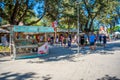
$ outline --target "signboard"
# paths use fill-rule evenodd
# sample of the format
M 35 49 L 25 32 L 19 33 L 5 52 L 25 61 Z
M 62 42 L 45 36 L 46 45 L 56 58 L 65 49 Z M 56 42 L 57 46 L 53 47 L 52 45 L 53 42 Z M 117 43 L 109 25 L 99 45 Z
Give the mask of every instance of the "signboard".
M 52 26 L 53 28 L 57 27 L 57 21 L 53 21 L 55 22 L 52 22 Z
M 50 32 L 54 32 L 54 29 L 50 27 L 36 26 L 14 26 L 13 31 L 16 32 L 28 32 L 41 33 Z
M 48 49 L 49 49 L 47 41 L 45 44 L 38 48 L 38 54 L 44 54 L 48 53 Z

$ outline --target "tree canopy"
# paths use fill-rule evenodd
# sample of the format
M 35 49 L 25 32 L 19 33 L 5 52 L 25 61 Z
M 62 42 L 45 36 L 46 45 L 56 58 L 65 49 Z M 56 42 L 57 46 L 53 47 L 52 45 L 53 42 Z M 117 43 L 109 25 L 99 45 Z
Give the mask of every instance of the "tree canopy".
M 21 22 L 22 22 L 27 25 L 31 25 L 38 22 L 39 21 L 43 18 L 44 14 L 45 13 L 40 14 L 39 12 L 40 16 L 39 14 L 39 19 L 35 21 L 30 21 L 31 16 L 32 17 L 36 17 L 37 16 L 33 10 L 36 4 L 38 3 L 42 3 L 42 0 L 33 0 L 35 1 L 31 0 L 4 0 L 1 2 L 0 3 L 2 6 L 0 6 L 0 17 L 4 20 L 8 22 L 9 24 L 13 25 L 17 25 Z M 44 6 L 43 6 L 40 8 L 44 8 Z M 39 6 L 37 9 L 39 10 Z
M 78 11 L 77 9 L 79 6 L 79 12 L 80 26 L 79 26 L 82 31 L 91 31 L 95 29 L 93 28 L 97 26 L 93 24 L 97 22 L 96 21 L 100 24 L 104 24 L 114 26 L 113 24 L 118 23 L 119 23 L 120 13 L 120 9 L 119 4 L 120 4 L 119 0 L 78 0 L 80 4 L 76 4 L 76 2 L 77 0 L 3 0 L 0 3 L 0 17 L 2 20 L 2 22 L 11 24 L 12 25 L 19 25 L 20 22 L 22 22 L 26 25 L 43 25 L 50 25 L 50 23 L 56 20 L 58 21 L 59 25 L 67 26 L 68 29 L 72 26 L 76 27 L 74 28 L 78 27 L 77 24 L 78 13 L 76 12 Z

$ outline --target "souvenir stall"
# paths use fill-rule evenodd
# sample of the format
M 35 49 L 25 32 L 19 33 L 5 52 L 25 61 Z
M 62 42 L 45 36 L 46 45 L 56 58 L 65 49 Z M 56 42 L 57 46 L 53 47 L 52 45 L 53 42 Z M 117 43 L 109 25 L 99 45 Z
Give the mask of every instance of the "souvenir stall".
M 57 36 L 58 36 L 60 40 L 60 36 L 63 36 L 68 37 L 68 30 L 66 29 L 60 29 L 58 28 L 57 32 Z M 77 29 L 70 29 L 69 32 L 70 35 L 71 33 L 72 39 L 74 39 L 74 37 L 75 37 L 77 33 Z M 71 41 L 74 42 L 73 40 Z
M 11 46 L 13 55 L 12 58 L 15 59 L 28 58 L 32 58 L 40 56 L 44 54 L 50 53 L 49 52 L 49 46 L 46 39 L 47 39 L 47 34 L 54 32 L 54 29 L 50 27 L 36 26 L 13 26 L 11 34 L 11 38 L 12 40 L 11 39 L 12 48 Z
M 5 29 L 1 28 L 0 29 L 0 53 L 4 53 L 4 55 L 6 55 L 5 53 L 9 53 L 10 52 L 9 41 L 9 31 Z M 7 54 L 7 55 L 11 55 L 9 54 Z

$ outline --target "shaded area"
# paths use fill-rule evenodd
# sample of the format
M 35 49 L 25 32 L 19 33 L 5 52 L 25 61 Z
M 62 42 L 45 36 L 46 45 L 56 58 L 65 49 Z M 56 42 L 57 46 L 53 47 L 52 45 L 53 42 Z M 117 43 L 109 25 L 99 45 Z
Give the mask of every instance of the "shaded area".
M 103 77 L 96 80 L 120 80 L 120 79 L 115 76 L 104 75 L 106 76 Z
M 37 74 L 34 73 L 32 72 L 21 74 L 23 73 L 16 73 L 7 72 L 0 74 L 0 80 L 22 80 L 31 79 L 32 80 L 32 78 L 36 79 L 40 77 L 35 77 L 33 76 Z
M 119 52 L 120 46 L 120 40 L 119 42 L 109 43 L 108 43 L 106 47 L 102 47 L 97 49 L 97 53 L 104 54 L 114 54 L 114 51 L 118 50 Z
M 72 61 L 72 57 L 74 57 L 73 53 L 74 54 L 76 54 L 72 49 L 68 48 L 64 48 L 59 46 L 60 47 L 56 46 L 52 46 L 49 51 L 49 54 L 44 54 L 40 55 L 36 54 L 31 55 L 27 55 L 16 58 L 19 59 L 24 59 L 37 58 L 45 60 L 43 61 L 38 60 L 40 61 L 28 61 L 28 63 L 41 63 L 51 61 L 56 61 L 63 60 L 67 60 Z
M 0 60 L 0 62 L 4 62 L 9 61 L 11 60 Z
M 107 43 L 106 47 L 101 46 L 97 46 L 95 50 L 93 51 L 90 50 L 88 45 L 86 49 L 86 46 L 85 49 L 81 49 L 80 52 L 80 53 L 85 54 L 102 54 L 102 55 L 106 54 L 104 55 L 109 54 L 114 54 L 114 50 L 115 51 L 120 49 L 120 42 L 117 41 L 117 42 L 110 43 L 112 42 L 108 43 Z
M 49 53 L 50 54 L 44 54 L 40 55 L 36 54 L 23 56 L 22 57 L 21 59 L 27 59 L 34 58 L 38 58 L 41 60 L 37 61 L 28 61 L 28 63 L 41 63 L 45 62 L 54 61 L 66 60 L 72 62 L 77 62 L 73 59 L 77 56 L 74 55 L 76 54 L 80 55 L 79 54 L 85 55 L 94 54 L 99 54 L 103 55 L 114 54 L 115 49 L 116 50 L 119 50 L 120 48 L 120 42 L 116 41 L 118 42 L 108 43 L 107 42 L 107 46 L 105 48 L 102 46 L 97 46 L 96 50 L 95 51 L 91 51 L 89 47 L 90 46 L 87 46 L 83 49 L 78 50 L 81 52 L 79 53 L 77 53 L 77 45 L 73 44 L 71 48 L 66 48 L 56 45 L 51 47 Z M 0 62 L 4 62 L 9 60 L 0 60 Z
M 108 43 L 107 49 L 108 48 L 110 48 L 120 50 L 116 48 L 120 48 L 120 39 L 118 43 L 118 41 L 115 43 Z
M 0 57 L 9 56 L 10 56 L 10 53 L 8 52 L 0 52 Z
M 49 74 L 45 76 L 42 76 L 42 80 L 51 80 L 52 78 Z
M 49 54 L 45 56 L 41 56 L 38 58 L 43 59 L 45 60 L 43 61 L 53 61 L 66 60 L 72 61 L 72 57 L 74 57 L 73 54 L 77 54 L 73 52 L 75 51 L 72 51 L 72 50 L 68 48 L 58 47 L 53 47 L 49 50 Z
M 97 46 L 96 50 L 92 51 L 90 50 L 89 46 L 87 46 L 83 49 L 80 49 L 80 53 L 77 53 L 77 46 L 76 45 L 72 45 L 72 47 L 70 48 L 66 48 L 58 46 L 52 46 L 50 49 L 49 54 L 42 56 L 39 57 L 40 60 L 36 61 L 28 61 L 28 63 L 40 63 L 54 61 L 66 60 L 71 62 L 75 62 L 77 61 L 73 59 L 76 57 L 75 54 L 81 55 L 79 54 L 83 55 L 96 54 L 106 55 L 111 54 L 111 55 L 115 53 L 114 52 L 117 48 L 119 51 L 120 46 L 120 42 L 116 42 L 118 43 L 108 43 L 106 47 L 105 48 L 102 46 Z
M 78 54 L 71 49 L 73 48 L 66 48 L 58 46 L 52 46 L 49 51 L 49 54 L 48 54 L 44 56 L 40 56 L 39 59 L 41 60 L 34 61 L 30 60 L 26 63 L 39 63 L 48 62 L 55 61 L 66 60 L 72 62 L 77 62 L 73 59 L 75 56 L 75 54 Z
M 42 54 L 32 53 L 34 54 L 29 54 L 18 56 L 17 55 L 16 60 L 23 59 L 28 59 L 37 58 L 38 57 L 48 55 L 46 54 Z

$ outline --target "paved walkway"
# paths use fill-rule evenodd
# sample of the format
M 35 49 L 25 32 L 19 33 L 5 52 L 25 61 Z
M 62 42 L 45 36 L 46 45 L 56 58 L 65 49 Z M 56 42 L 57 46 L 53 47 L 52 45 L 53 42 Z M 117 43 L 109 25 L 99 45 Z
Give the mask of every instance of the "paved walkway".
M 25 59 L 13 61 L 12 60 L 11 62 L 9 57 L 4 57 L 0 58 L 0 80 L 120 80 L 120 40 L 118 40 L 116 41 L 110 42 L 108 43 L 106 48 L 101 47 L 97 47 L 95 51 L 90 52 L 89 47 L 85 47 L 85 49 L 80 50 L 80 53 L 76 53 L 77 49 L 77 46 L 73 46 L 71 49 L 67 48 L 59 47 L 52 47 L 50 50 L 50 54 L 37 58 L 31 59 Z

